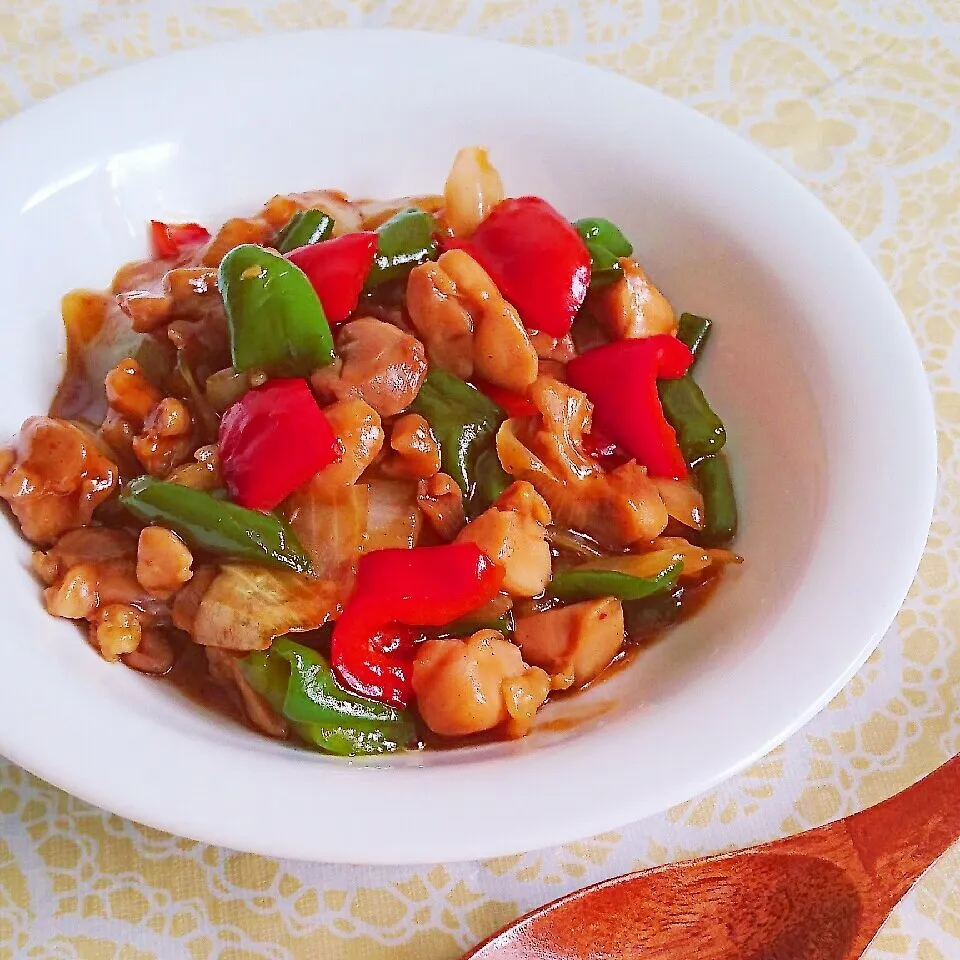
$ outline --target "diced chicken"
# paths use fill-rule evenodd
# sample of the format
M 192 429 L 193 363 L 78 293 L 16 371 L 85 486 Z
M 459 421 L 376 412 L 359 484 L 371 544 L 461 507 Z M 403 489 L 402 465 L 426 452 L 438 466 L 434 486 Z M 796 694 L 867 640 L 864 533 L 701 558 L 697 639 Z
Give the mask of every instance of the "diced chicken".
M 169 271 L 163 278 L 163 289 L 174 305 L 191 305 L 198 297 L 211 296 L 216 296 L 218 289 L 218 271 L 211 267 L 197 266 L 199 267 L 180 267 Z
M 429 728 L 436 733 L 448 736 L 462 736 L 493 729 L 504 723 L 509 736 L 522 736 L 530 730 L 536 711 L 549 694 L 549 679 L 544 671 L 526 666 L 518 648 L 507 641 L 497 631 L 481 630 L 466 640 L 450 639 L 429 640 L 418 647 L 412 675 L 412 683 L 421 715 Z
M 515 512 L 522 516 L 527 517 L 544 526 L 549 525 L 552 521 L 551 511 L 545 499 L 538 493 L 533 485 L 526 481 L 516 481 L 509 486 L 498 498 L 495 505 L 498 510 Z
M 419 482 L 417 490 L 417 502 L 423 514 L 439 537 L 446 542 L 453 540 L 464 526 L 466 522 L 461 488 L 447 473 L 438 473 L 431 477 Z
M 356 397 L 349 397 L 325 408 L 324 413 L 341 444 L 342 454 L 339 462 L 330 464 L 322 469 L 312 482 L 312 488 L 317 495 L 325 493 L 334 494 L 357 481 L 381 451 L 385 439 L 380 415 L 365 401 Z
M 136 571 L 137 581 L 152 595 L 159 598 L 169 598 L 192 577 L 193 554 L 177 535 L 164 527 L 152 526 L 143 529 L 139 535 Z
M 391 476 L 419 479 L 429 478 L 440 472 L 441 462 L 440 449 L 436 438 L 427 420 L 418 414 L 405 414 L 394 422 L 391 430 L 390 445 L 393 455 L 383 465 L 384 472 Z
M 539 423 L 532 418 L 510 419 L 501 426 L 497 436 L 497 453 L 506 472 L 517 478 L 528 480 L 549 504 L 555 524 L 585 533 L 607 548 L 618 549 L 659 536 L 668 522 L 668 514 L 657 488 L 644 469 L 631 461 L 607 474 L 583 448 L 584 435 L 589 432 L 592 419 L 592 406 L 584 394 L 554 380 L 541 378 L 531 388 L 529 395 L 541 414 Z
M 99 649 L 103 658 L 109 661 L 117 660 L 121 654 L 129 654 L 137 650 L 140 644 L 143 632 L 141 620 L 142 613 L 131 606 L 123 604 L 109 604 L 99 608 L 95 619 L 91 625 L 91 638 Z
M 117 303 L 120 308 L 130 319 L 133 330 L 144 333 L 149 332 L 165 324 L 170 318 L 174 305 L 173 299 L 166 294 L 143 290 L 135 290 L 117 295 Z
M 32 417 L 24 423 L 14 450 L 11 464 L 0 479 L 0 497 L 6 500 L 19 521 L 24 534 L 30 540 L 41 545 L 50 544 L 63 533 L 90 523 L 94 509 L 112 495 L 118 481 L 117 467 L 101 451 L 91 436 L 71 423 L 46 417 Z
M 515 309 L 503 299 L 493 281 L 478 263 L 463 250 L 456 249 L 445 252 L 436 263 L 424 264 L 411 273 L 407 291 L 407 308 L 415 328 L 427 347 L 431 362 L 464 380 L 475 372 L 486 381 L 522 394 L 537 376 L 538 360 L 536 353 Z
M 217 268 L 228 252 L 238 245 L 250 243 L 262 245 L 272 239 L 274 230 L 264 218 L 233 218 L 225 222 L 218 232 L 209 242 L 203 252 L 201 265 Z
M 469 237 L 494 207 L 504 199 L 504 187 L 499 173 L 490 161 L 487 150 L 477 146 L 462 148 L 456 156 L 444 187 L 444 218 L 456 237 Z
M 239 657 L 228 651 L 207 647 L 206 654 L 211 678 L 239 701 L 244 713 L 255 727 L 269 736 L 282 739 L 288 735 L 289 728 L 286 720 L 274 711 L 266 699 L 251 686 L 243 674 L 239 664 Z
M 560 338 L 555 338 L 538 331 L 530 335 L 531 342 L 540 360 L 565 364 L 576 356 L 577 352 L 571 335 L 567 334 Z
M 48 587 L 44 592 L 44 601 L 46 609 L 52 616 L 70 619 L 85 619 L 93 613 L 98 604 L 96 571 L 90 564 L 77 564 L 69 567 L 57 583 Z
M 671 305 L 659 290 L 652 284 L 640 265 L 634 259 L 624 258 L 620 260 L 625 275 L 615 283 L 591 294 L 591 310 L 611 338 L 641 338 L 658 334 L 676 335 L 677 329 L 677 319 Z
M 121 415 L 137 423 L 142 423 L 162 399 L 162 395 L 147 377 L 141 366 L 134 358 L 124 358 L 108 373 L 105 380 L 106 393 L 108 404 Z
M 424 343 L 431 363 L 461 379 L 469 379 L 473 373 L 473 318 L 457 297 L 457 286 L 437 263 L 429 262 L 413 269 L 409 277 L 406 292 L 407 309 L 418 335 Z
M 172 669 L 176 657 L 174 647 L 170 640 L 157 626 L 143 623 L 140 642 L 136 650 L 119 656 L 121 660 L 126 666 L 139 672 L 162 677 Z
M 189 461 L 194 444 L 194 425 L 190 412 L 182 400 L 168 396 L 160 401 L 145 420 L 143 429 L 132 441 L 133 452 L 146 471 L 152 476 L 163 478 L 174 468 Z
M 619 600 L 608 597 L 574 604 L 549 611 L 518 618 L 515 625 L 515 639 L 526 662 L 543 668 L 550 676 L 553 689 L 580 687 L 594 679 L 608 666 L 621 649 L 625 636 L 623 610 Z
M 223 487 L 219 464 L 218 449 L 217 444 L 210 444 L 198 448 L 193 454 L 194 462 L 185 464 L 173 470 L 166 479 L 170 482 L 195 489 L 208 492 Z
M 362 317 L 342 325 L 337 338 L 339 360 L 314 372 L 311 380 L 315 390 L 321 395 L 343 400 L 352 397 L 363 399 L 382 417 L 393 416 L 403 411 L 416 398 L 427 372 L 427 363 L 423 343 L 390 324 L 370 317 Z
M 274 638 L 289 632 L 316 629 L 329 619 L 336 610 L 337 585 L 330 581 L 318 580 L 282 570 L 275 570 L 248 564 L 231 563 L 223 566 L 203 595 L 192 623 L 192 634 L 196 643 L 238 651 L 262 650 L 268 648 Z
M 125 474 L 138 474 L 141 468 L 133 451 L 133 440 L 138 430 L 138 425 L 112 408 L 109 408 L 99 430 L 99 436 L 110 449 L 110 453 L 115 457 L 117 464 Z
M 550 580 L 552 558 L 544 524 L 535 518 L 533 510 L 521 512 L 514 509 L 500 509 L 495 505 L 466 525 L 457 536 L 457 542 L 474 542 L 489 557 L 504 568 L 503 590 L 514 596 L 533 597 L 543 592 Z M 550 514 L 542 500 L 542 509 L 536 511 L 542 516 L 545 509 Z

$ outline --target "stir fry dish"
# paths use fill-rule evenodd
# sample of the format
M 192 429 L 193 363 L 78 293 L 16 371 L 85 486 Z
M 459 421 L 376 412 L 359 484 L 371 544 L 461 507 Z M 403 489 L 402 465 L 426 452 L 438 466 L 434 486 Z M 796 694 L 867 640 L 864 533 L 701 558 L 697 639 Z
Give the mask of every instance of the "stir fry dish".
M 74 291 L 63 298 L 67 366 L 48 415 L 29 418 L 0 458 L 0 494 L 33 547 L 32 562 L 49 614 L 82 622 L 90 644 L 103 658 L 168 680 L 267 735 L 340 756 L 372 754 L 526 735 L 543 703 L 594 683 L 632 650 L 699 607 L 737 556 L 727 548 L 737 531 L 737 509 L 725 454 L 726 431 L 693 377 L 711 332 L 710 319 L 676 312 L 634 257 L 631 242 L 606 218 L 569 221 L 542 197 L 508 198 L 485 150 L 473 146 L 458 153 L 442 194 L 375 203 L 328 190 L 274 197 L 253 217 L 229 219 L 214 236 L 199 224 L 150 222 L 151 257 L 120 268 L 108 292 Z

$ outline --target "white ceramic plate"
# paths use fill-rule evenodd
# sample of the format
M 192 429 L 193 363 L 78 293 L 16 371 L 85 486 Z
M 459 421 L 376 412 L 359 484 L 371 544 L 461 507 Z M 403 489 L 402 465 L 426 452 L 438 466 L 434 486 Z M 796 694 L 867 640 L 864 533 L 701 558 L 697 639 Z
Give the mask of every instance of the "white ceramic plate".
M 727 422 L 744 524 L 738 547 L 748 561 L 703 612 L 592 692 L 547 707 L 540 728 L 522 742 L 351 764 L 268 741 L 196 708 L 167 686 L 101 661 L 70 624 L 47 618 L 26 566 L 29 550 L 5 522 L 0 528 L 0 751 L 36 774 L 96 804 L 159 828 L 231 847 L 296 858 L 383 863 L 477 858 L 548 845 L 622 825 L 695 795 L 770 750 L 821 708 L 867 658 L 892 620 L 915 572 L 929 523 L 935 480 L 935 432 L 925 378 L 905 322 L 876 272 L 838 223 L 781 169 L 738 138 L 683 106 L 609 73 L 523 49 L 426 34 L 339 31 L 278 36 L 186 53 L 103 76 L 17 117 L 0 128 L 0 284 L 4 345 L 0 358 L 0 432 L 12 435 L 24 417 L 45 410 L 60 371 L 59 295 L 76 286 L 105 286 L 119 263 L 144 254 L 146 219 L 218 221 L 254 209 L 274 193 L 331 186 L 374 197 L 438 191 L 459 145 L 487 144 L 511 194 L 541 193 L 570 217 L 611 216 L 634 241 L 639 258 L 676 307 L 713 316 L 716 333 L 702 372 L 707 392 Z

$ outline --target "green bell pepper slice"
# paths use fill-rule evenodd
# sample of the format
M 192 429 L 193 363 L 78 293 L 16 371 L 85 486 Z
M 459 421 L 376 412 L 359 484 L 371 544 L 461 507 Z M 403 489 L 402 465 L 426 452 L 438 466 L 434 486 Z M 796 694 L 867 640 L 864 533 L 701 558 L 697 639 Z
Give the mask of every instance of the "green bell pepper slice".
M 275 247 L 280 253 L 284 254 L 301 247 L 325 241 L 331 236 L 334 226 L 334 220 L 327 214 L 322 211 L 313 209 L 299 211 L 294 214 L 278 234 L 275 243 Z
M 558 573 L 547 588 L 551 595 L 566 601 L 576 601 L 610 596 L 625 601 L 634 601 L 662 593 L 673 588 L 682 569 L 682 559 L 675 559 L 653 576 L 637 576 L 627 572 L 636 557 L 614 557 L 590 562 Z
M 573 224 L 582 238 L 587 244 L 593 243 L 606 249 L 613 257 L 630 257 L 633 252 L 633 246 L 620 229 L 609 220 L 602 218 L 582 218 Z
M 514 480 L 502 467 L 494 444 L 491 440 L 488 446 L 483 447 L 475 457 L 473 474 L 475 478 L 472 494 L 467 505 L 469 516 L 474 517 L 488 509 L 511 484 Z
M 409 713 L 371 699 L 347 691 L 339 685 L 326 659 L 314 650 L 283 636 L 275 641 L 268 651 L 251 653 L 241 661 L 240 668 L 251 685 L 265 697 L 273 708 L 289 720 L 298 736 L 306 742 L 327 752 L 343 756 L 378 754 L 397 751 L 414 745 L 416 740 L 415 726 Z
M 697 539 L 706 546 L 724 546 L 736 536 L 738 528 L 738 511 L 732 479 L 726 459 L 723 455 L 706 457 L 698 462 L 693 470 L 697 484 L 704 501 L 704 526 Z
M 365 282 L 364 289 L 368 291 L 383 283 L 405 277 L 415 267 L 429 260 L 435 259 L 438 254 L 438 245 L 435 237 L 436 223 L 430 214 L 415 207 L 410 207 L 398 212 L 377 228 L 378 247 L 374 262 Z
M 332 362 L 335 357 L 331 331 L 319 299 L 306 275 L 293 263 L 261 247 L 251 244 L 243 244 L 231 250 L 224 258 L 219 268 L 218 286 L 223 299 L 227 320 L 233 368 L 240 371 L 258 367 L 273 376 L 307 376 L 316 369 Z
M 681 451 L 687 463 L 692 464 L 704 457 L 719 453 L 727 440 L 724 424 L 712 409 L 699 386 L 690 375 L 675 379 L 658 381 L 658 391 L 665 416 L 675 431 Z
M 244 508 L 205 492 L 142 475 L 128 484 L 120 496 L 120 502 L 130 513 L 145 523 L 158 523 L 178 533 L 189 546 L 230 558 L 286 568 L 302 574 L 313 573 L 310 558 L 289 526 L 277 516 Z
M 708 318 L 689 313 L 682 313 L 678 322 L 678 338 L 690 349 L 694 356 L 694 365 L 699 357 L 709 337 L 712 327 L 712 321 Z
M 478 482 L 478 460 L 483 451 L 490 448 L 499 427 L 506 418 L 506 413 L 476 388 L 436 367 L 431 367 L 417 396 L 410 408 L 428 421 L 440 446 L 442 469 L 456 481 L 468 500 L 472 497 Z
M 633 246 L 619 228 L 606 218 L 584 218 L 573 223 L 591 255 L 591 276 L 590 289 L 596 289 L 607 286 L 615 282 L 624 275 L 619 259 L 633 255 Z

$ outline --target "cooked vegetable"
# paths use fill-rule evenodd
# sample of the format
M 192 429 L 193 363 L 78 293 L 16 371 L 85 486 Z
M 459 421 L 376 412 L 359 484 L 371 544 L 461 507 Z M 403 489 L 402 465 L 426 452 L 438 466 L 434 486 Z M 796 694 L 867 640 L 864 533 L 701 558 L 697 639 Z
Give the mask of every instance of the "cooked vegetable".
M 327 752 L 343 756 L 387 753 L 413 745 L 415 738 L 414 725 L 409 715 L 384 704 L 349 692 L 338 684 L 328 663 L 319 653 L 288 638 L 279 638 L 268 651 L 249 654 L 240 663 L 241 670 L 254 689 L 264 696 L 275 710 L 292 722 L 294 730 L 302 740 Z
M 660 379 L 657 386 L 664 415 L 676 433 L 676 438 L 685 461 L 692 465 L 701 458 L 718 453 L 725 445 L 726 437 L 724 425 L 711 408 L 702 391 L 690 374 L 674 379 Z
M 505 418 L 504 412 L 474 387 L 438 369 L 430 370 L 411 409 L 423 416 L 429 423 L 440 445 L 442 469 L 457 481 L 465 495 L 470 496 L 477 482 L 477 459 L 480 453 L 491 445 L 497 429 Z
M 233 500 L 242 506 L 257 510 L 269 511 L 326 466 L 340 461 L 342 454 L 341 444 L 305 381 L 301 379 L 273 380 L 262 387 L 248 391 L 224 413 L 219 430 L 219 451 L 221 475 Z
M 273 569 L 262 565 L 245 563 L 225 563 L 199 597 L 196 612 L 188 626 L 193 641 L 201 645 L 237 651 L 265 650 L 275 638 L 293 631 L 304 632 L 317 629 L 334 616 L 337 608 L 338 585 L 331 581 L 302 576 L 287 569 Z
M 574 225 L 585 243 L 590 254 L 592 266 L 590 287 L 594 289 L 608 285 L 623 277 L 623 269 L 619 262 L 620 258 L 632 256 L 633 250 L 632 244 L 612 222 L 603 218 L 585 218 L 576 221 Z
M 300 210 L 294 214 L 278 234 L 275 244 L 276 249 L 283 255 L 301 247 L 317 244 L 327 240 L 333 233 L 334 221 L 327 213 L 316 209 Z
M 364 286 L 369 290 L 385 282 L 403 278 L 417 265 L 436 258 L 438 249 L 434 233 L 436 225 L 431 215 L 415 207 L 409 207 L 400 211 L 378 227 L 376 231 L 378 243 L 376 256 Z
M 334 360 L 332 335 L 321 304 L 307 277 L 295 264 L 261 247 L 251 244 L 242 244 L 230 250 L 219 265 L 218 285 L 226 310 L 233 368 L 239 371 L 256 368 L 278 376 L 304 376 Z
M 738 513 L 734 488 L 726 459 L 722 454 L 705 458 L 695 465 L 694 474 L 704 500 L 705 523 L 698 539 L 708 546 L 720 546 L 726 544 L 736 536 L 738 525 Z
M 650 471 L 651 476 L 686 477 L 687 469 L 673 428 L 666 420 L 657 390 L 657 381 L 681 377 L 688 370 L 693 358 L 689 349 L 674 337 L 659 335 L 649 337 L 619 341 L 595 349 L 572 360 L 566 367 L 570 384 L 584 391 L 594 404 L 598 425 Z
M 345 321 L 356 308 L 366 280 L 373 265 L 378 243 L 378 235 L 372 232 L 346 234 L 321 244 L 301 246 L 286 253 L 286 258 L 302 270 L 309 280 L 321 303 L 328 322 L 335 324 Z
M 712 324 L 710 319 L 689 313 L 682 313 L 679 319 L 677 337 L 686 344 L 695 357 L 694 366 L 710 335 Z
M 151 257 L 122 266 L 106 292 L 75 291 L 62 298 L 68 365 L 48 417 L 29 418 L 11 448 L 0 450 L 0 495 L 35 548 L 30 560 L 48 613 L 80 623 L 100 657 L 155 676 L 171 671 L 195 693 L 223 693 L 262 734 L 346 757 L 432 745 L 432 736 L 524 736 L 551 692 L 589 685 L 620 657 L 627 631 L 640 638 L 689 614 L 742 558 L 722 545 L 736 533 L 737 509 L 722 447 L 726 432 L 691 376 L 712 325 L 705 317 L 678 313 L 647 275 L 622 231 L 606 218 L 569 221 L 539 196 L 505 199 L 503 183 L 482 146 L 459 151 L 441 195 L 355 200 L 335 189 L 274 196 L 252 216 L 228 219 L 212 237 L 201 225 L 150 223 Z
M 537 196 L 503 200 L 486 217 L 469 240 L 462 242 L 463 247 L 488 273 L 504 298 L 517 309 L 525 327 L 559 337 L 568 333 L 574 317 L 584 302 L 591 276 L 590 255 L 578 231 L 548 203 Z
M 122 505 L 143 523 L 159 523 L 180 535 L 189 546 L 222 556 L 288 568 L 299 573 L 310 573 L 310 560 L 296 536 L 284 521 L 273 515 L 260 513 L 228 502 L 201 491 L 144 476 L 129 483 L 120 498 Z
M 442 626 L 485 604 L 498 593 L 505 574 L 471 542 L 432 547 L 420 547 L 409 550 L 381 550 L 364 556 L 359 563 L 355 587 L 335 628 L 331 645 L 331 661 L 338 676 L 351 688 L 373 698 L 404 707 L 411 697 L 410 678 L 415 631 L 401 630 L 399 626 Z
M 623 558 L 602 558 L 558 573 L 549 585 L 550 594 L 564 600 L 580 600 L 608 596 L 624 600 L 637 600 L 672 589 L 682 569 L 682 561 L 667 556 L 668 565 L 655 574 L 646 576 L 631 573 L 631 561 L 642 560 L 646 558 L 630 556 Z
M 203 227 L 196 223 L 170 224 L 151 220 L 150 225 L 150 239 L 151 247 L 154 257 L 165 259 L 172 259 L 177 257 L 186 249 L 192 246 L 199 246 L 210 240 L 210 233 Z

